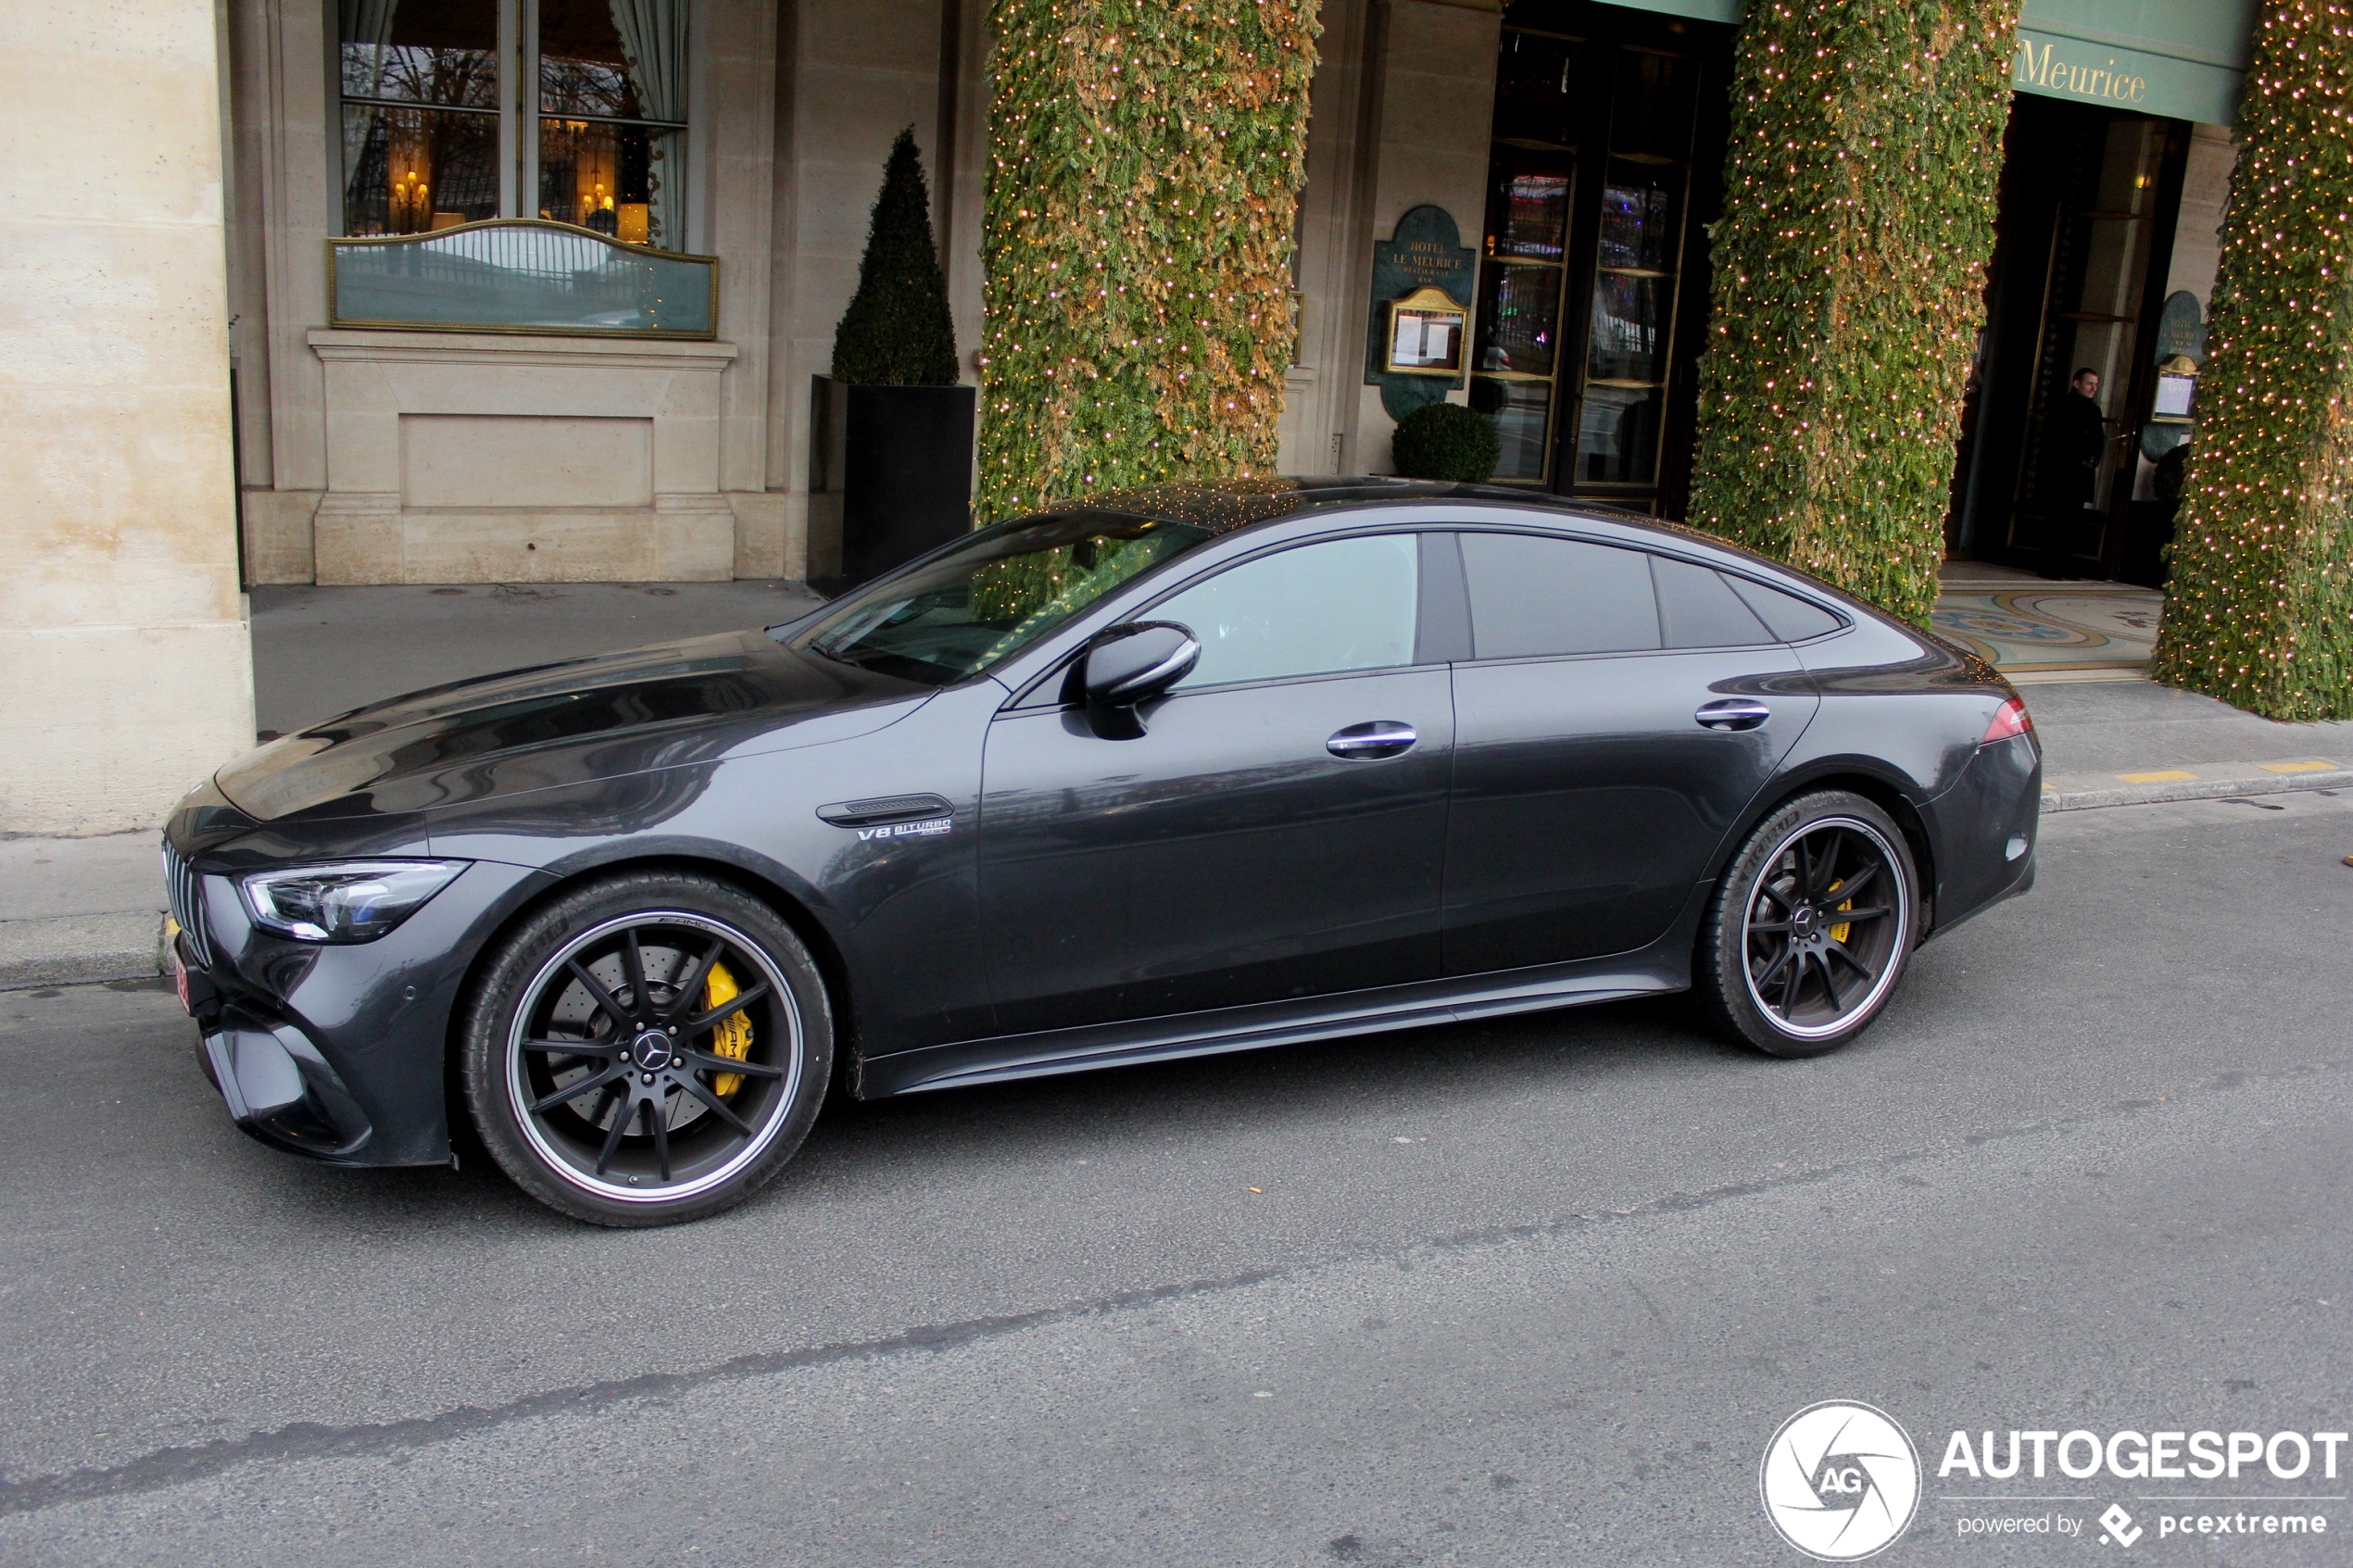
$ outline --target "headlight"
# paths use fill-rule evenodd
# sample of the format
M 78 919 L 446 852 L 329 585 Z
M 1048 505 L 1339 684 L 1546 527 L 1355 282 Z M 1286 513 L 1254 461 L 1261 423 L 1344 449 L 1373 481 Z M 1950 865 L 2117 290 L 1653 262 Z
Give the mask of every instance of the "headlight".
M 358 944 L 386 935 L 457 877 L 468 861 L 371 861 L 312 866 L 249 874 L 240 881 L 245 899 L 258 925 L 274 934 L 304 942 Z

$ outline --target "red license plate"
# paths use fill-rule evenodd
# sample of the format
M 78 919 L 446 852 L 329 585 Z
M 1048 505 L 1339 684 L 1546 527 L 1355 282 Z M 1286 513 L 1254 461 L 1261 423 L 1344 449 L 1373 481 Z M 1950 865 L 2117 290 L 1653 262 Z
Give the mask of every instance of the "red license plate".
M 183 1011 L 193 1015 L 193 1010 L 189 972 L 175 942 L 170 954 L 174 988 Z

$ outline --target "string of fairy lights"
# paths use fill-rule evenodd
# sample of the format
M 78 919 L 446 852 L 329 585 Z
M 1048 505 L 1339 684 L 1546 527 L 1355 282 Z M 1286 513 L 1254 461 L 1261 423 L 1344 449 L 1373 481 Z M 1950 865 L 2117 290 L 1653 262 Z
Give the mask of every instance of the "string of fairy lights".
M 2277 720 L 2353 719 L 2353 5 L 2344 0 L 2262 0 L 2236 128 L 2237 151 L 2213 296 L 2208 357 L 2199 374 L 2197 418 L 2171 555 L 2168 598 L 2151 672 Z
M 1997 176 L 2019 0 L 1753 0 L 1737 43 L 1723 218 L 1712 232 L 1713 302 L 1704 360 L 1690 521 L 1800 567 L 1924 626 L 1934 605 L 1954 450 L 1992 252 Z
M 1274 470 L 1286 370 L 1293 354 L 1290 260 L 1297 194 L 1304 179 L 1308 90 L 1315 61 L 1315 0 L 996 0 L 990 9 L 994 89 L 985 194 L 979 516 L 988 521 L 1074 497 L 1164 481 L 1264 474 Z

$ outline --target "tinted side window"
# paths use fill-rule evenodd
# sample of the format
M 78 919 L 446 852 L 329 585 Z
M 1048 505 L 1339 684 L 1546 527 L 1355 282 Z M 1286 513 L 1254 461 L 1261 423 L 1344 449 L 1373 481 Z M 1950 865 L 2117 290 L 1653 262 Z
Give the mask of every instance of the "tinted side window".
M 1668 648 L 1753 646 L 1776 640 L 1734 592 L 1725 578 L 1712 570 L 1691 563 L 1654 557 L 1651 563 L 1657 591 L 1662 631 Z
M 1840 623 L 1836 616 L 1792 594 L 1738 578 L 1727 578 L 1737 593 L 1782 641 L 1797 642 L 1835 630 Z
M 1403 533 L 1338 540 L 1295 547 L 1244 562 L 1161 602 L 1147 618 L 1185 624 L 1202 644 L 1202 658 L 1178 688 L 1407 665 L 1413 663 L 1418 608 L 1418 538 Z
M 1472 609 L 1474 657 L 1481 659 L 1653 650 L 1662 646 L 1656 604 L 1645 554 L 1584 542 L 1520 534 L 1466 532 L 1460 538 Z

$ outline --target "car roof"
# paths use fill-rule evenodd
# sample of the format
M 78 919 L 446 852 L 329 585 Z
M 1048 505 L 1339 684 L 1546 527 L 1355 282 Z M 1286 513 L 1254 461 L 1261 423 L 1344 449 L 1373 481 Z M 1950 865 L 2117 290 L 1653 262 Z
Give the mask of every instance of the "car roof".
M 1071 509 L 1103 511 L 1197 527 L 1219 535 L 1316 513 L 1416 503 L 1507 507 L 1520 511 L 1549 514 L 1562 521 L 1587 520 L 1692 546 L 1818 586 L 1812 579 L 1734 542 L 1699 529 L 1607 502 L 1508 486 L 1359 475 L 1244 478 L 1214 483 L 1172 483 L 1103 493 L 1076 503 Z
M 1241 478 L 1214 483 L 1170 483 L 1102 493 L 1076 502 L 1079 507 L 1203 528 L 1221 533 L 1312 512 L 1400 503 L 1494 503 L 1564 513 L 1595 513 L 1616 521 L 1653 523 L 1656 521 L 1624 508 L 1584 501 L 1572 502 L 1549 494 L 1497 485 L 1414 480 L 1375 475 Z

